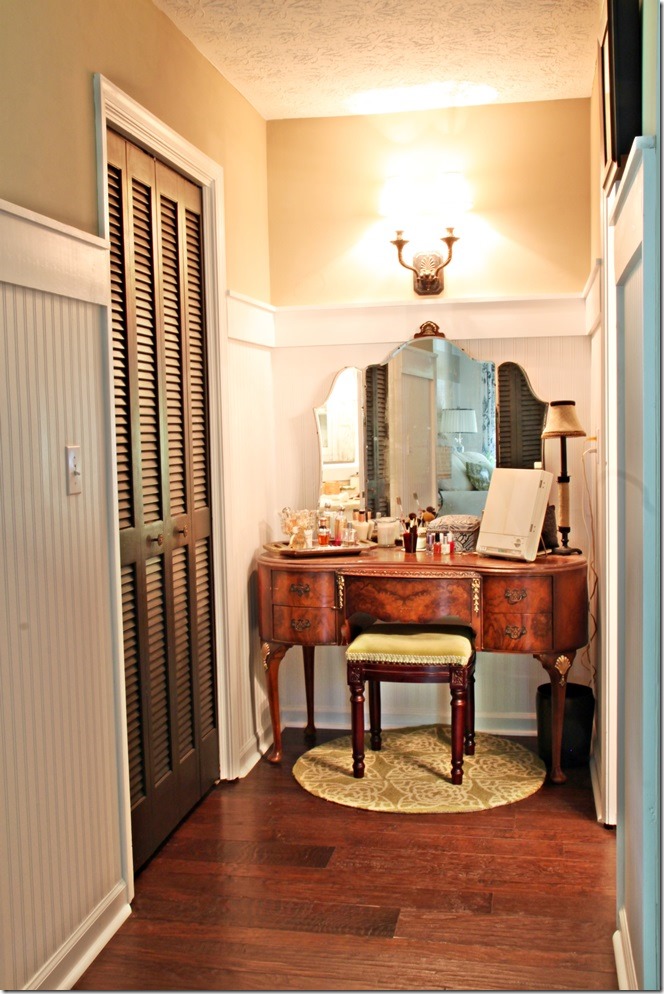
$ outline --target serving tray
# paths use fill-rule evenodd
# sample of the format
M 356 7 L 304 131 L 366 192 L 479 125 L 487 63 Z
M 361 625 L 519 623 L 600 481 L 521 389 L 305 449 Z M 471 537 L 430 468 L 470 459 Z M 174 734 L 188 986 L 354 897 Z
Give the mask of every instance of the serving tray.
M 352 546 L 315 546 L 309 549 L 297 549 L 289 547 L 287 542 L 268 543 L 263 546 L 266 551 L 288 557 L 297 558 L 304 558 L 357 555 L 366 550 L 376 548 L 376 544 L 367 540 L 362 540 Z

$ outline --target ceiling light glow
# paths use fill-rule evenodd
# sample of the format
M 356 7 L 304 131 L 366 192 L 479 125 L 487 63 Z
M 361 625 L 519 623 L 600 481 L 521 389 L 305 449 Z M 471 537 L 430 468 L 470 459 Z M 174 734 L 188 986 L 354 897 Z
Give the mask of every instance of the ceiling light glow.
M 498 91 L 489 85 L 454 81 L 445 81 L 409 86 L 375 89 L 356 94 L 347 99 L 346 103 L 352 113 L 363 114 L 374 114 L 435 109 L 449 107 L 479 105 L 496 102 Z

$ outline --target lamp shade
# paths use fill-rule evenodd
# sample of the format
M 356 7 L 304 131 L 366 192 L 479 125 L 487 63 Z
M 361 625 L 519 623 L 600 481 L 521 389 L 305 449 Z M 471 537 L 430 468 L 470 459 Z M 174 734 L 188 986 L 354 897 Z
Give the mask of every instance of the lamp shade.
M 474 409 L 457 409 L 447 408 L 440 411 L 440 431 L 444 433 L 450 433 L 454 434 L 465 433 L 477 433 L 477 424 L 476 413 Z
M 584 437 L 586 434 L 579 421 L 576 413 L 574 401 L 566 400 L 562 401 L 551 401 L 548 408 L 542 438 L 569 437 Z

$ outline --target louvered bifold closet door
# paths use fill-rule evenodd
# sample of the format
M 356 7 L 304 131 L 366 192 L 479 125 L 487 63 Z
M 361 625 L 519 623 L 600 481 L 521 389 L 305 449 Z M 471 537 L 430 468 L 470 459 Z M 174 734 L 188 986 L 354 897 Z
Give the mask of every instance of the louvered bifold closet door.
M 198 187 L 109 130 L 108 137 L 110 234 L 116 439 L 126 687 L 134 864 L 138 869 L 218 777 L 218 739 L 214 650 L 207 408 L 207 381 L 203 286 L 201 193 Z

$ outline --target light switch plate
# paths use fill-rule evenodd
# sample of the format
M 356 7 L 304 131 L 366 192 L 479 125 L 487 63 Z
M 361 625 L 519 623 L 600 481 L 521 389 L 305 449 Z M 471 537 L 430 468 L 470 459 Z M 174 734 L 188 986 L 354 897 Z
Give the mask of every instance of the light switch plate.
M 66 457 L 66 475 L 67 495 L 73 495 L 80 494 L 82 490 L 81 461 L 80 454 L 80 445 L 68 445 L 65 447 Z

